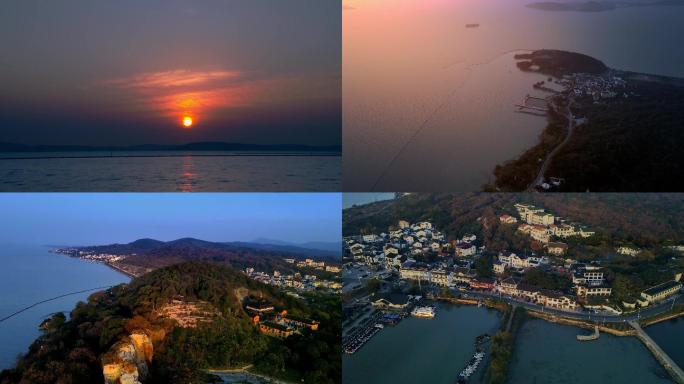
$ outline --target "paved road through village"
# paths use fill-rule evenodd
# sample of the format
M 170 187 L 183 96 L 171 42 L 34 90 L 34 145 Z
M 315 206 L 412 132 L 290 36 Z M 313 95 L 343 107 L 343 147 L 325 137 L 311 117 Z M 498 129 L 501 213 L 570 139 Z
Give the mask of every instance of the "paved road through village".
M 630 313 L 625 315 L 620 315 L 608 313 L 597 313 L 561 310 L 540 305 L 516 298 L 504 296 L 496 293 L 486 292 L 477 292 L 471 291 L 466 293 L 469 298 L 495 298 L 506 301 L 510 304 L 541 312 L 548 313 L 572 319 L 580 320 L 606 322 L 614 323 L 634 321 L 655 316 L 670 310 L 674 301 L 681 302 L 682 295 L 678 295 L 673 298 L 634 313 Z

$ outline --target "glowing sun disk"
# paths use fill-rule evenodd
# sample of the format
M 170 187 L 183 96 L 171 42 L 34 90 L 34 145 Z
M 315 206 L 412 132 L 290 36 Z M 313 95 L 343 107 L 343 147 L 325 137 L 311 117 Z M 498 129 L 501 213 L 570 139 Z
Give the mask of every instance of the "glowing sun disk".
M 184 127 L 188 128 L 192 126 L 193 125 L 193 121 L 192 117 L 188 116 L 185 116 L 182 122 Z

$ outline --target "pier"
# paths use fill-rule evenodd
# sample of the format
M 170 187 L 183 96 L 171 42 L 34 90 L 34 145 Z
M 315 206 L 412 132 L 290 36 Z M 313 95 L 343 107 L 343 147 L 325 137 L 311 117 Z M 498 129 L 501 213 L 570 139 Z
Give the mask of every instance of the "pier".
M 668 372 L 677 383 L 684 384 L 684 372 L 657 344 L 641 327 L 636 321 L 632 320 L 628 323 L 636 330 L 636 335 Z
M 379 322 L 383 315 L 381 312 L 375 313 L 367 320 L 355 331 L 343 341 L 343 351 L 348 354 L 353 354 L 357 351 L 368 341 L 380 331 L 383 327 Z
M 594 333 L 590 335 L 577 335 L 577 340 L 580 341 L 591 341 L 599 339 L 600 335 L 599 328 L 597 324 L 594 329 Z
M 526 95 L 521 104 L 514 104 L 520 111 L 525 110 L 530 110 L 537 111 L 545 113 L 549 111 L 548 105 L 548 101 L 546 99 L 530 96 L 530 94 Z M 534 100 L 541 101 L 546 105 L 546 107 L 542 107 L 530 105 L 527 104 L 530 100 Z
M 513 318 L 515 314 L 515 312 L 518 306 L 517 304 L 512 304 L 505 329 L 505 332 L 510 332 L 511 327 Z

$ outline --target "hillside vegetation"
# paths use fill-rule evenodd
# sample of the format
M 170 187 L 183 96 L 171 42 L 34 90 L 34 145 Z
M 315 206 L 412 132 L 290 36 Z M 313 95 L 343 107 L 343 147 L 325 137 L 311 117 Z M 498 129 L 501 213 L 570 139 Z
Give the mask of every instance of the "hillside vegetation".
M 127 256 L 121 263 L 147 269 L 153 269 L 189 261 L 204 261 L 224 264 L 239 269 L 251 267 L 261 271 L 272 272 L 276 270 L 294 272 L 292 265 L 285 262 L 284 258 L 324 260 L 329 263 L 338 261 L 338 255 L 330 251 L 309 249 L 284 245 L 276 245 L 236 242 L 227 243 L 206 241 L 192 238 L 183 238 L 177 240 L 165 242 L 152 239 L 142 239 L 126 244 L 116 244 L 82 247 L 76 248 L 81 250 Z
M 513 204 L 526 203 L 537 205 L 558 216 L 581 223 L 595 229 L 604 240 L 628 242 L 647 247 L 669 240 L 679 242 L 684 240 L 684 196 L 680 194 L 651 194 L 587 193 L 583 194 L 475 193 L 456 194 L 414 194 L 400 199 L 382 202 L 346 209 L 343 214 L 343 231 L 345 236 L 372 233 L 386 232 L 388 227 L 396 224 L 401 219 L 413 222 L 428 220 L 453 238 L 460 237 L 467 233 L 481 231 L 483 224 L 476 219 L 482 216 L 491 216 L 490 222 L 496 220 L 496 215 L 503 213 L 514 214 Z
M 336 383 L 340 381 L 341 370 L 339 358 L 341 327 L 339 311 L 340 301 L 338 296 L 308 295 L 305 300 L 296 299 L 278 292 L 275 288 L 251 280 L 231 268 L 207 263 L 189 262 L 155 270 L 133 281 L 90 296 L 87 303 L 79 302 L 68 320 L 62 315 L 54 315 L 44 326 L 42 335 L 31 345 L 27 354 L 19 358 L 14 369 L 3 371 L 0 375 L 0 383 L 104 383 L 101 359 L 113 346 L 137 330 L 142 330 L 152 338 L 154 354 L 144 383 L 177 383 L 204 382 L 209 379 L 203 369 L 236 367 L 251 364 L 261 373 L 308 383 Z M 316 319 L 321 323 L 316 332 L 306 330 L 285 339 L 277 339 L 260 334 L 252 324 L 242 305 L 244 294 L 269 300 L 276 308 L 285 309 L 294 315 Z M 216 314 L 210 322 L 200 324 L 195 328 L 181 328 L 171 319 L 161 316 L 157 311 L 172 300 L 180 300 L 206 303 Z

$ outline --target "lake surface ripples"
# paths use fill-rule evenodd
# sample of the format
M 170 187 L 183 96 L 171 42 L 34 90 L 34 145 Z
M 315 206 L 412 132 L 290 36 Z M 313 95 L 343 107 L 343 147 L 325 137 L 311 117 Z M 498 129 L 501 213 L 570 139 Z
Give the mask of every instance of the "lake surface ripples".
M 276 156 L 272 155 L 228 156 L 200 156 L 187 155 L 168 157 L 130 157 L 116 156 L 112 157 L 28 159 L 0 159 L 0 191 L 60 191 L 155 192 L 290 191 L 338 191 L 341 187 L 341 158 L 337 156 Z M 75 152 L 72 156 L 84 156 Z

